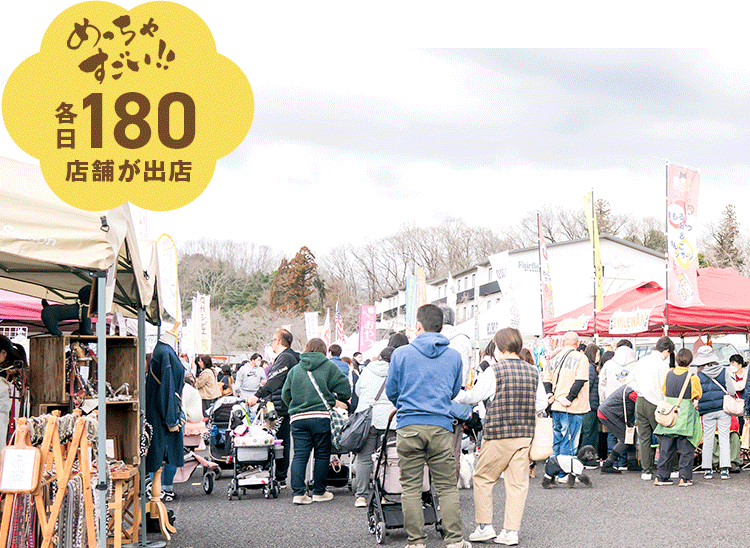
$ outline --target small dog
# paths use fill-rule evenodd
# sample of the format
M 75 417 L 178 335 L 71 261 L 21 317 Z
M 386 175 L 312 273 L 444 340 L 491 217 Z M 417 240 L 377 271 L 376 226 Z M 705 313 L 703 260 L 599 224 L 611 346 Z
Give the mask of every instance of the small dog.
M 542 482 L 542 488 L 548 489 L 557 482 L 557 475 L 562 472 L 567 474 L 567 483 L 569 488 L 573 488 L 577 481 L 588 487 L 592 486 L 591 480 L 584 472 L 584 467 L 583 462 L 596 460 L 596 451 L 592 445 L 585 445 L 579 449 L 577 456 L 563 455 L 554 456 L 547 459 L 545 466 L 545 473 Z

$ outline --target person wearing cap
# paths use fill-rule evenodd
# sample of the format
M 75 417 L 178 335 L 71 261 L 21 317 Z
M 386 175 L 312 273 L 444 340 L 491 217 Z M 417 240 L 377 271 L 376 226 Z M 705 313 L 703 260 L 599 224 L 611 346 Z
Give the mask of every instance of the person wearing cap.
M 637 394 L 636 405 L 636 419 L 638 434 L 639 456 L 642 469 L 641 479 L 650 481 L 653 475 L 655 450 L 652 446 L 652 437 L 657 425 L 655 417 L 656 406 L 664 400 L 662 389 L 663 381 L 670 367 L 674 365 L 674 356 L 675 346 L 673 341 L 667 336 L 659 338 L 654 348 L 649 353 L 634 364 L 625 381 Z
M 694 357 L 693 363 L 698 369 L 698 376 L 703 392 L 698 404 L 698 410 L 703 422 L 703 432 L 702 467 L 705 479 L 712 479 L 713 475 L 712 464 L 714 440 L 717 429 L 719 441 L 719 456 L 720 476 L 722 480 L 729 479 L 729 470 L 731 461 L 729 437 L 731 422 L 731 417 L 723 411 L 723 400 L 725 393 L 734 397 L 736 390 L 726 367 L 718 363 L 719 359 L 711 347 L 706 345 L 699 348 Z
M 373 469 L 372 455 L 377 447 L 378 441 L 385 430 L 391 413 L 396 408 L 383 392 L 377 400 L 376 399 L 387 378 L 391 355 L 395 348 L 389 346 L 382 349 L 377 359 L 373 361 L 363 370 L 355 387 L 355 391 L 359 399 L 358 409 L 364 410 L 372 405 L 372 416 L 370 432 L 363 448 L 356 456 L 355 471 L 355 507 L 366 507 L 369 496 L 371 492 L 370 479 Z

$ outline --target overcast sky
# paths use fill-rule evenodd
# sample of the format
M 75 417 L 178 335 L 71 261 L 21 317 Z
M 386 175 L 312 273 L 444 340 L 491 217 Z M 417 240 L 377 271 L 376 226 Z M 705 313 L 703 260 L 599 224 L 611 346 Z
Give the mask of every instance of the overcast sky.
M 277 7 L 245 3 L 184 1 L 210 26 L 220 52 L 238 64 L 250 81 L 255 99 L 255 117 L 244 143 L 218 163 L 212 182 L 199 198 L 177 211 L 148 214 L 149 237 L 167 232 L 178 242 L 203 237 L 264 243 L 290 254 L 305 244 L 318 254 L 337 244 L 390 234 L 405 222 L 433 224 L 452 216 L 501 231 L 544 203 L 582 209 L 582 196 L 589 191 L 611 203 L 613 212 L 664 217 L 665 159 L 701 170 L 699 218 L 716 219 L 727 203 L 737 204 L 745 230 L 744 204 L 750 199 L 748 147 L 750 124 L 750 59 L 731 40 L 746 34 L 739 17 L 686 11 L 679 3 L 671 20 L 668 3 L 659 7 L 635 3 L 631 14 L 601 12 L 600 3 L 583 3 L 583 17 L 567 4 L 566 11 L 524 13 L 522 7 L 487 13 L 455 12 L 457 3 L 416 3 L 404 11 L 402 3 L 380 3 L 378 13 L 367 13 L 346 3 Z M 0 88 L 17 64 L 36 52 L 49 22 L 73 2 L 16 2 L 4 7 L 0 23 Z M 0 156 L 37 163 L 13 143 L 3 125 L 0 129 Z

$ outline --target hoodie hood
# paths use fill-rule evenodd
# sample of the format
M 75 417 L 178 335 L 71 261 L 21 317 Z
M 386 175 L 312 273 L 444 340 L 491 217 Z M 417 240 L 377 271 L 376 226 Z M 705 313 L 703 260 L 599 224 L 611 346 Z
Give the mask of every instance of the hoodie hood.
M 389 369 L 390 363 L 383 360 L 377 360 L 369 363 L 366 370 L 370 371 L 377 376 L 383 378 L 387 377 Z
M 448 347 L 450 343 L 449 339 L 445 336 L 439 333 L 425 332 L 416 337 L 410 344 L 416 348 L 420 353 L 429 358 L 434 358 L 443 354 Z
M 711 378 L 716 378 L 721 372 L 724 368 L 724 366 L 717 363 L 707 365 L 702 369 L 702 373 Z
M 304 370 L 308 371 L 312 371 L 316 369 L 329 360 L 323 353 L 317 352 L 303 352 L 300 356 L 299 366 L 301 366 Z
M 635 361 L 636 361 L 636 355 L 633 349 L 626 346 L 621 346 L 615 350 L 615 354 L 612 359 L 621 366 L 623 366 Z

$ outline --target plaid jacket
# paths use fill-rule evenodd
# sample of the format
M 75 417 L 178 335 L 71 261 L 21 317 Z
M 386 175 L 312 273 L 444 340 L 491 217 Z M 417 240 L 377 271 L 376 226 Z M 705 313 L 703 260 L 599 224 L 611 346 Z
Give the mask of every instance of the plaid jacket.
M 496 439 L 533 437 L 536 417 L 535 408 L 535 401 L 539 378 L 539 373 L 537 368 L 518 358 L 504 359 L 492 365 L 496 381 L 495 397 L 490 404 L 485 418 L 483 431 L 485 439 Z

